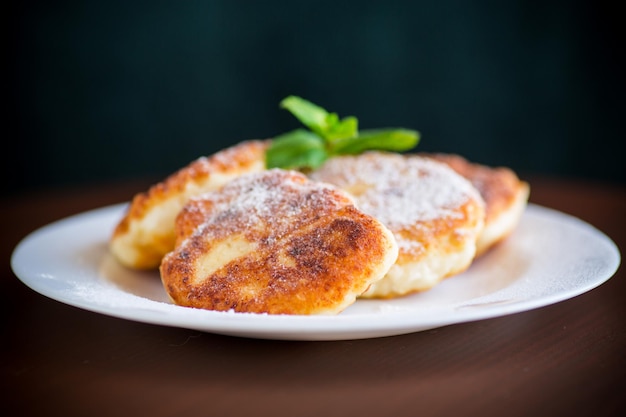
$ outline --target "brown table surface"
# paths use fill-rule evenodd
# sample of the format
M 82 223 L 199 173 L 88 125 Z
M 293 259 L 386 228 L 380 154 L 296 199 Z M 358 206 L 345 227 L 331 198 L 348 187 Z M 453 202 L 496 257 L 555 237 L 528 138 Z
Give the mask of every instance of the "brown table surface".
M 325 342 L 254 340 L 133 322 L 89 312 L 48 299 L 24 286 L 11 271 L 9 260 L 14 246 L 28 233 L 52 221 L 93 208 L 125 201 L 149 184 L 146 180 L 27 193 L 0 201 L 3 300 L 2 321 L 2 409 L 6 416 L 183 416 L 188 415 L 329 416 L 368 415 L 395 416 L 595 416 L 622 415 L 626 408 L 626 273 L 623 267 L 608 281 L 592 291 L 563 302 L 522 313 L 399 336 L 361 340 Z M 531 202 L 565 211 L 590 223 L 614 239 L 623 254 L 626 244 L 626 190 L 622 185 L 539 177 L 527 178 L 532 184 Z

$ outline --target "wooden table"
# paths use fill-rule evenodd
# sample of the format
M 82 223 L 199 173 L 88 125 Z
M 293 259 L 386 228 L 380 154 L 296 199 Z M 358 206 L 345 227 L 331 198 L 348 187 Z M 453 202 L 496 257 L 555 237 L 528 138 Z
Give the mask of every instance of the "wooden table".
M 499 416 L 616 416 L 626 411 L 626 273 L 622 266 L 608 282 L 585 294 L 557 304 L 522 313 L 399 336 L 365 340 L 326 342 L 294 342 L 246 339 L 134 322 L 92 313 L 48 299 L 27 288 L 13 275 L 8 261 L 14 246 L 28 233 L 52 221 L 93 208 L 125 201 L 148 184 L 147 180 L 119 184 L 97 185 L 30 193 L 0 201 L 3 305 L 1 346 L 3 415 L 12 416 L 249 416 Z M 623 186 L 537 177 L 528 179 L 532 186 L 532 202 L 570 213 L 596 226 L 614 240 L 623 254 L 626 247 L 626 191 Z

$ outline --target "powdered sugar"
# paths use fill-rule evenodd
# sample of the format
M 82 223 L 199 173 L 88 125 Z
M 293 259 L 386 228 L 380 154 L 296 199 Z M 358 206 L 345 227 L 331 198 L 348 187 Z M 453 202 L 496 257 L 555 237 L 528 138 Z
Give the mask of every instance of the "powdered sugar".
M 312 216 L 319 217 L 347 202 L 347 197 L 341 198 L 337 190 L 329 185 L 310 181 L 300 173 L 274 169 L 259 173 L 245 175 L 230 182 L 218 192 L 207 193 L 194 198 L 185 208 L 188 212 L 201 211 L 204 222 L 214 224 L 215 233 L 251 232 L 260 227 L 270 231 L 275 235 L 280 235 L 287 229 L 296 228 L 298 222 L 310 221 Z M 329 199 L 329 193 L 336 194 Z M 202 233 L 201 227 L 197 233 Z
M 460 216 L 459 208 L 471 198 L 480 199 L 474 187 L 465 179 L 443 164 L 417 156 L 405 156 L 372 152 L 356 157 L 340 157 L 331 159 L 322 167 L 310 175 L 312 179 L 329 182 L 354 194 L 359 209 L 373 216 L 392 229 L 399 229 L 419 223 L 442 218 L 454 218 Z

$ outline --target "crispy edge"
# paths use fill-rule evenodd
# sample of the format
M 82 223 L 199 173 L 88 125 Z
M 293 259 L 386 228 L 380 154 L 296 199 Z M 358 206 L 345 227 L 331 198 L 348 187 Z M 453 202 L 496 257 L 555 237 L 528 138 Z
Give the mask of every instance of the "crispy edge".
M 139 269 L 152 269 L 157 268 L 163 256 L 173 248 L 175 242 L 174 223 L 175 216 L 190 196 L 204 191 L 207 187 L 207 183 L 217 176 L 236 176 L 240 173 L 251 172 L 261 162 L 264 170 L 264 153 L 269 145 L 269 140 L 252 140 L 245 141 L 207 157 L 202 157 L 167 177 L 164 181 L 155 184 L 146 191 L 136 194 L 131 201 L 126 212 L 114 229 L 109 243 L 112 252 L 121 263 L 128 267 Z M 165 204 L 172 204 L 173 208 L 172 219 L 167 218 L 162 221 L 172 220 L 172 226 L 160 224 L 167 231 L 163 233 L 155 233 L 148 237 L 140 233 L 141 223 L 145 221 L 149 214 Z M 223 184 L 229 178 L 221 177 L 217 187 Z M 128 250 L 134 250 L 133 257 L 123 252 Z

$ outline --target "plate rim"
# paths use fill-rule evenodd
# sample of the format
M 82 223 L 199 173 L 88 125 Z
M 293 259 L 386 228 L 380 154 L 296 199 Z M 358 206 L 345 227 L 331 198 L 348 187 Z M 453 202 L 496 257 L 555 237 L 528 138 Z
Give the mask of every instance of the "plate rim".
M 373 314 L 358 314 L 325 316 L 277 315 L 210 311 L 178 306 L 147 299 L 151 303 L 159 303 L 158 315 L 151 314 L 151 309 L 142 310 L 127 308 L 115 312 L 108 307 L 66 297 L 46 291 L 30 274 L 21 262 L 23 256 L 36 242 L 48 234 L 58 232 L 70 224 L 84 222 L 118 212 L 120 216 L 130 203 L 126 202 L 96 208 L 65 217 L 45 225 L 31 232 L 19 241 L 11 255 L 11 269 L 22 283 L 36 292 L 53 300 L 85 310 L 113 317 L 150 324 L 184 328 L 225 335 L 281 340 L 348 340 L 390 336 L 417 332 L 453 324 L 457 324 L 514 314 L 546 306 L 578 296 L 601 285 L 614 275 L 621 263 L 621 255 L 615 242 L 607 235 L 589 223 L 566 213 L 530 202 L 523 216 L 535 215 L 549 218 L 591 234 L 606 246 L 606 270 L 583 286 L 568 289 L 562 293 L 555 293 L 534 299 L 519 301 L 505 306 L 497 305 L 465 311 L 461 317 L 447 309 L 441 309 L 442 315 L 435 317 L 429 315 L 428 320 L 417 321 L 410 312 L 385 312 L 384 317 L 393 316 L 393 324 L 383 323 L 379 316 L 377 320 L 363 320 L 363 315 L 371 319 Z M 162 310 L 175 312 L 164 315 Z M 187 319 L 181 324 L 181 315 Z

